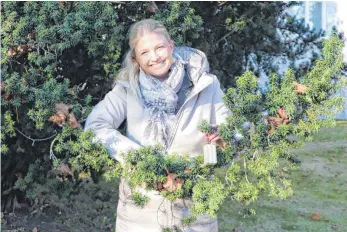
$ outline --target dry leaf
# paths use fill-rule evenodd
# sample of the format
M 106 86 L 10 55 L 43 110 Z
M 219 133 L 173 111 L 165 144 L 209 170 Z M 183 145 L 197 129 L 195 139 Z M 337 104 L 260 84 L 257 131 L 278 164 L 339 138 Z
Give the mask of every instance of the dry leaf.
M 163 190 L 164 186 L 163 188 L 163 183 L 159 181 L 157 181 L 156 183 L 155 181 L 154 187 L 155 185 L 155 190 L 158 191 L 159 191 Z
M 321 217 L 322 216 L 318 213 L 314 213 L 311 215 L 311 219 L 314 220 L 319 220 Z
M 22 54 L 27 52 L 29 48 L 28 47 L 27 45 L 20 45 L 17 47 L 17 51 Z
M 159 9 L 155 2 L 153 1 L 151 1 L 149 7 L 147 9 L 149 12 L 154 13 L 159 10 Z
M 225 4 L 226 3 L 228 2 L 226 1 L 217 1 L 219 7 Z
M 88 179 L 90 177 L 90 173 L 88 172 L 80 172 L 78 177 L 80 178 L 78 179 Z
M 9 56 L 13 56 L 17 55 L 17 53 L 15 49 L 11 48 L 8 50 L 8 54 Z
M 189 169 L 185 169 L 187 170 L 184 170 L 185 175 L 186 174 L 189 174 L 193 171 Z
M 300 84 L 296 82 L 293 82 L 293 86 L 294 84 L 296 91 L 295 89 L 296 93 L 301 94 L 305 94 L 307 92 L 308 88 L 306 85 Z
M 15 175 L 17 178 L 23 178 L 24 176 L 22 172 L 16 172 Z
M 77 120 L 73 112 L 71 111 L 69 114 L 69 124 L 72 128 L 76 128 L 81 126 L 79 122 Z
M 284 119 L 288 119 L 289 118 L 285 111 L 284 107 L 282 106 L 281 105 L 280 109 L 277 110 L 278 117 Z
M 63 163 L 59 165 L 54 171 L 55 174 L 60 176 L 65 177 L 72 176 L 72 172 L 68 165 L 68 164 Z
M 66 5 L 66 1 L 58 1 L 58 3 L 63 9 Z
M 271 127 L 267 132 L 267 134 L 270 134 L 275 131 L 275 130 L 278 126 L 282 124 L 285 125 L 289 123 L 290 121 L 290 119 L 286 119 L 277 117 L 266 117 L 265 120 L 270 126 Z
M 65 115 L 61 113 L 58 113 L 54 115 L 49 118 L 48 121 L 61 127 L 65 125 L 66 120 L 66 116 Z
M 48 121 L 52 122 L 60 126 L 64 126 L 66 121 L 68 121 L 69 125 L 73 128 L 76 128 L 81 126 L 79 122 L 77 120 L 72 110 L 72 105 L 68 105 L 63 103 L 57 103 L 55 106 L 55 107 L 57 114 L 54 115 L 49 118 Z
M 55 106 L 56 111 L 59 112 L 63 113 L 64 115 L 68 115 L 69 113 L 72 109 L 72 105 L 68 105 L 63 103 L 57 103 Z
M 165 184 L 163 185 L 164 189 L 165 189 L 170 192 L 173 192 L 177 190 L 181 189 L 184 183 L 184 180 L 179 178 L 177 178 L 177 174 L 173 173 L 169 173 L 167 177 L 167 180 Z
M 291 120 L 290 116 L 286 114 L 285 110 L 283 106 L 281 106 L 276 112 L 277 117 L 270 117 L 272 116 L 265 117 L 265 122 L 270 125 L 270 129 L 267 132 L 267 134 L 270 134 L 275 131 L 275 130 L 278 126 L 282 124 L 284 125 L 289 124 L 289 123 Z
M 35 34 L 33 33 L 29 33 L 27 36 L 28 39 L 35 39 Z
M 12 98 L 12 96 L 8 93 L 4 93 L 3 96 L 4 99 L 7 100 L 11 100 Z

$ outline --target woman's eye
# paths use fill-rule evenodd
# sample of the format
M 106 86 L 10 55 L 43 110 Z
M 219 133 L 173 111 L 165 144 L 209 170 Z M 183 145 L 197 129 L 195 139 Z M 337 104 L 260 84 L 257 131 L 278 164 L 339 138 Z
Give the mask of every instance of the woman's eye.
M 160 49 L 164 47 L 163 46 L 160 46 L 156 49 Z
M 142 52 L 141 55 L 143 55 L 147 54 L 147 52 Z

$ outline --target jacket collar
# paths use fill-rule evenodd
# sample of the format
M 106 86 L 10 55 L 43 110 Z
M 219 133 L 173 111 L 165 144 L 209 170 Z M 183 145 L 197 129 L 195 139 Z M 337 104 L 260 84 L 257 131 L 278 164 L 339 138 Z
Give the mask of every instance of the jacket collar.
M 189 77 L 195 86 L 197 84 L 200 78 L 204 73 L 208 73 L 209 71 L 209 63 L 208 63 L 206 55 L 201 51 L 200 50 L 188 47 L 175 47 L 174 52 L 175 56 L 179 57 L 185 65 L 187 73 L 188 73 Z

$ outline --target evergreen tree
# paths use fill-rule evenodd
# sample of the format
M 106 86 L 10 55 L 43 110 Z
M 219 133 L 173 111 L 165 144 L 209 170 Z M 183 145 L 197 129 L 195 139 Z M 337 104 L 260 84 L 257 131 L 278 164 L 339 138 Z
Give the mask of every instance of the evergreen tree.
M 202 35 L 203 40 L 194 40 L 193 45 L 206 52 L 209 58 L 212 72 L 219 77 L 222 84 L 225 88 L 235 86 L 236 77 L 247 71 L 253 71 L 258 77 L 261 71 L 268 75 L 278 70 L 279 65 L 285 62 L 289 63 L 296 72 L 306 73 L 314 60 L 318 58 L 324 32 L 311 29 L 300 19 L 290 16 L 287 11 L 290 7 L 302 4 L 302 2 L 254 2 L 221 1 L 217 2 L 192 2 L 192 6 L 195 8 L 197 13 L 203 17 L 204 23 L 204 29 Z M 308 60 L 300 60 L 307 57 L 307 51 L 311 52 L 312 59 Z

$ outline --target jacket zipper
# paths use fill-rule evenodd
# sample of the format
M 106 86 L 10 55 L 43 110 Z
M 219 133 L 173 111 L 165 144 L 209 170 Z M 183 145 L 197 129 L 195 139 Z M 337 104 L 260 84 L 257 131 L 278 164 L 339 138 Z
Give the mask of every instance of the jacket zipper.
M 173 130 L 170 137 L 168 145 L 165 150 L 167 152 L 168 150 L 171 146 L 173 142 L 175 135 L 176 135 L 179 123 L 182 117 L 182 113 L 185 106 L 187 102 L 191 100 L 194 96 L 198 95 L 198 94 L 212 83 L 213 82 L 211 82 L 200 88 L 195 94 L 194 92 L 194 88 L 192 91 L 193 94 L 190 94 L 190 96 L 188 96 L 186 100 L 181 107 L 176 116 L 174 123 Z

